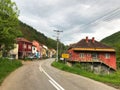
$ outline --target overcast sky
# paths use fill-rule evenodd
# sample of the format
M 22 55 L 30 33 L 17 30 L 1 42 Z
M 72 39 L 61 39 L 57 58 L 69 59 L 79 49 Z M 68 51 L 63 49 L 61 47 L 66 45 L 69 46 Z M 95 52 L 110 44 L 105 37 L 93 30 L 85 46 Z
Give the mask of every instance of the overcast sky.
M 55 39 L 55 37 L 52 37 L 56 35 L 54 31 L 52 30 L 60 30 L 64 31 L 60 34 L 60 39 L 64 44 L 68 44 L 75 43 L 84 38 L 87 36 L 90 38 L 95 37 L 96 40 L 99 41 L 104 38 L 118 31 L 120 31 L 120 0 L 11 0 L 15 2 L 16 2 L 17 5 L 20 11 L 19 19 L 23 22 L 31 26 L 37 30 L 38 31 L 44 34 L 46 36 Z

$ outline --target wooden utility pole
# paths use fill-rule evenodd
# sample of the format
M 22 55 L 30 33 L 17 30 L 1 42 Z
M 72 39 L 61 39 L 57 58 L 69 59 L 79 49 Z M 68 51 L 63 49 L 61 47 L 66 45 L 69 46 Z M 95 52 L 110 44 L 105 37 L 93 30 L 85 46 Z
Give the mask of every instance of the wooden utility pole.
M 59 48 L 58 50 L 59 44 L 59 38 L 60 32 L 64 32 L 59 30 L 53 30 L 56 32 L 57 36 L 56 35 L 57 41 L 57 47 L 56 51 L 57 49 L 56 56 L 56 62 L 58 62 L 58 57 L 59 53 L 58 55 Z

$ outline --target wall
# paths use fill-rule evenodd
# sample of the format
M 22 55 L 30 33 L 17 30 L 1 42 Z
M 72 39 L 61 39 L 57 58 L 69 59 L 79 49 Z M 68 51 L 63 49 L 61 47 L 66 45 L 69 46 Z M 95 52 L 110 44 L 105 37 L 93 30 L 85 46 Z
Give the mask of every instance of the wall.
M 32 43 L 21 41 L 18 42 L 19 46 L 18 52 L 20 53 L 18 53 L 19 55 L 18 54 L 19 58 L 21 58 L 22 59 L 29 56 L 30 53 L 32 53 Z
M 93 60 L 92 55 L 90 54 L 94 53 L 94 52 L 84 51 L 73 51 L 71 48 L 69 51 L 68 49 L 68 51 L 70 55 L 69 61 L 70 60 L 75 61 L 79 61 L 84 62 L 82 61 L 87 62 L 92 62 Z M 116 59 L 115 52 L 110 52 L 112 53 L 106 52 L 95 52 L 96 53 L 98 54 L 98 59 L 97 59 L 93 62 L 97 61 L 95 62 L 101 61 L 107 65 L 114 69 L 116 69 Z M 105 53 L 109 53 L 110 54 L 110 58 L 108 59 L 105 58 Z M 80 53 L 84 53 L 84 57 L 81 58 L 80 55 Z
M 10 54 L 13 58 L 18 59 L 18 44 L 14 44 L 14 46 L 15 48 L 11 50 L 10 49 Z

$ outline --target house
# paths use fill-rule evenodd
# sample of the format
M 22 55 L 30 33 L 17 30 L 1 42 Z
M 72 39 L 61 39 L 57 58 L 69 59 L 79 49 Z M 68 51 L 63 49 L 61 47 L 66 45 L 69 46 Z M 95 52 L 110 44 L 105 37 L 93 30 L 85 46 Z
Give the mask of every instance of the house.
M 32 52 L 32 42 L 31 42 L 28 40 L 24 38 L 18 38 L 16 39 L 19 46 L 18 47 L 18 58 L 24 59 L 24 58 L 29 56 Z
M 42 58 L 44 58 L 48 57 L 48 47 L 44 45 L 42 45 Z
M 10 50 L 10 51 L 9 54 L 10 52 L 10 57 L 16 59 L 18 59 L 18 44 L 16 44 L 18 43 L 14 44 L 14 49 Z
M 91 70 L 93 70 L 98 73 L 103 72 L 107 72 L 116 70 L 116 59 L 115 50 L 112 48 L 108 46 L 103 44 L 100 42 L 96 41 L 94 37 L 92 39 L 88 39 L 88 37 L 85 38 L 87 39 L 83 39 L 81 40 L 77 43 L 70 45 L 69 49 L 68 47 L 68 52 L 70 56 L 68 60 L 66 61 L 70 62 L 74 62 L 87 63 L 85 64 L 89 63 Z
M 53 48 L 49 49 L 48 50 L 48 57 L 50 58 L 54 57 L 56 53 L 55 49 L 51 49 Z
M 35 54 L 37 51 L 37 47 L 34 45 L 32 45 L 32 54 Z
M 33 46 L 32 53 L 37 55 L 35 56 L 38 58 L 42 57 L 41 56 L 41 54 L 42 48 L 40 44 L 38 44 L 40 43 L 35 40 L 33 40 L 32 43 Z

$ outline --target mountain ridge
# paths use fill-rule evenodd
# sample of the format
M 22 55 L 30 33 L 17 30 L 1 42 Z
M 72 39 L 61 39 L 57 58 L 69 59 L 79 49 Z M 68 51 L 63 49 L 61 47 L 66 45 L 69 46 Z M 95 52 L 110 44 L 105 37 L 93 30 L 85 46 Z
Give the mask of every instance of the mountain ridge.
M 19 21 L 19 25 L 18 30 L 20 30 L 22 34 L 21 37 L 23 37 L 29 40 L 30 41 L 36 40 L 37 41 L 41 44 L 43 44 L 47 46 L 49 48 L 51 48 L 56 49 L 57 45 L 57 41 L 50 38 L 49 38 L 42 33 L 38 31 L 32 27 L 28 25 L 27 24 L 22 22 L 23 21 Z M 64 49 L 65 49 L 65 45 L 63 43 L 59 42 L 59 46 L 60 46 Z

